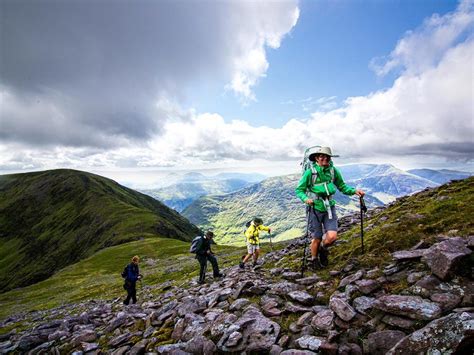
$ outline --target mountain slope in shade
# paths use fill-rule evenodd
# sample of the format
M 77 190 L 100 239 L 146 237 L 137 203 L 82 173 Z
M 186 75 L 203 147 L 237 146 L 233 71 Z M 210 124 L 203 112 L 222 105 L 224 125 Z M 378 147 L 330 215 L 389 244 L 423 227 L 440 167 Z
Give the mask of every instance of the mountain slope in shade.
M 91 255 L 102 248 L 142 238 L 159 236 L 189 241 L 200 231 L 179 214 L 150 197 L 122 186 L 112 180 L 96 175 L 79 171 L 62 169 L 40 172 L 0 176 L 0 290 L 4 291 L 10 289 L 31 284 L 49 277 L 56 271 L 68 265 Z
M 458 180 L 467 178 L 473 175 L 467 172 L 458 171 L 445 169 L 438 170 L 428 169 L 413 169 L 407 171 L 412 174 L 429 180 L 439 184 L 443 184 L 448 182 L 452 180 Z

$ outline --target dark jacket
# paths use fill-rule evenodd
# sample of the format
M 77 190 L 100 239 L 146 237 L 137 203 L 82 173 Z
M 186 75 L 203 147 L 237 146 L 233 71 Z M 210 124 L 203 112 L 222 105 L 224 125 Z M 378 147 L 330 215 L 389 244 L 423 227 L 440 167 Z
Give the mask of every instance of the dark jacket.
M 126 280 L 131 282 L 135 282 L 138 280 L 139 274 L 139 268 L 137 264 L 134 264 L 133 262 L 127 265 L 127 273 Z
M 207 255 L 207 251 L 211 251 L 212 254 L 211 248 L 212 240 L 204 237 L 201 237 L 198 243 L 197 247 L 196 256 L 203 256 Z

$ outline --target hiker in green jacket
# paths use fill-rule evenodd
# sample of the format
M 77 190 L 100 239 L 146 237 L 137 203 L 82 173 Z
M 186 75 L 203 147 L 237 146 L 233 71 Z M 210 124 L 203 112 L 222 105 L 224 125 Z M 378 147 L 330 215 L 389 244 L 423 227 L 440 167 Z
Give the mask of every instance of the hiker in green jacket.
M 338 225 L 334 199 L 332 198 L 336 191 L 336 188 L 344 194 L 349 195 L 356 195 L 363 197 L 365 193 L 361 190 L 358 190 L 345 184 L 340 171 L 333 164 L 331 158 L 335 156 L 329 147 L 317 147 L 314 153 L 309 154 L 309 160 L 313 161 L 312 167 L 304 172 L 295 190 L 296 194 L 303 202 L 309 206 L 309 232 L 312 238 L 311 247 L 311 265 L 314 270 L 328 265 L 328 247 L 336 241 L 337 237 L 337 229 Z M 323 225 L 326 233 L 323 241 Z

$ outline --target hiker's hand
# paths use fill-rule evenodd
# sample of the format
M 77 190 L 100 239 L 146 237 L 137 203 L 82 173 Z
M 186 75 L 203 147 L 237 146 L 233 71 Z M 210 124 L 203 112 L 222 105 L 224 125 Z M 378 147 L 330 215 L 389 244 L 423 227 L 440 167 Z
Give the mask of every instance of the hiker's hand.
M 356 190 L 355 194 L 359 196 L 359 197 L 363 197 L 365 194 L 365 192 L 361 190 Z
M 311 204 L 312 206 L 314 202 L 313 199 L 308 199 L 304 202 L 307 204 L 311 206 Z
M 269 228 L 268 233 L 269 235 L 271 232 L 271 228 Z

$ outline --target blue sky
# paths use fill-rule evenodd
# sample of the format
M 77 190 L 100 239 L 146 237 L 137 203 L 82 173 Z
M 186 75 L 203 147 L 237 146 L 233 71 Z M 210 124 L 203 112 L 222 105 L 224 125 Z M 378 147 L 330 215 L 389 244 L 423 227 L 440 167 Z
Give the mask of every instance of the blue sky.
M 474 0 L 450 1 L 427 0 L 383 1 L 155 1 L 137 0 L 109 1 L 1 0 L 0 5 L 1 40 L 0 45 L 0 173 L 67 168 L 112 174 L 125 171 L 138 180 L 144 171 L 197 170 L 259 172 L 272 175 L 296 172 L 304 148 L 314 145 L 328 145 L 341 156 L 336 164 L 361 163 L 390 163 L 402 168 L 425 167 L 474 170 L 474 83 Z
M 308 112 L 317 108 L 316 99 L 336 96 L 335 101 L 340 102 L 351 96 L 367 95 L 371 92 L 385 88 L 391 85 L 396 77 L 396 73 L 380 78 L 368 66 L 373 58 L 388 55 L 405 32 L 416 28 L 428 17 L 435 13 L 442 15 L 455 9 L 458 1 L 429 1 L 425 0 L 383 1 L 304 1 L 300 2 L 300 16 L 297 24 L 283 40 L 279 49 L 268 50 L 267 59 L 270 65 L 265 77 L 261 79 L 255 89 L 256 100 L 243 103 L 231 92 L 222 93 L 222 82 L 210 88 L 207 82 L 202 89 L 193 89 L 189 96 L 189 104 L 201 112 L 217 112 L 227 120 L 238 119 L 248 120 L 257 125 L 279 127 L 291 118 L 307 116 Z

